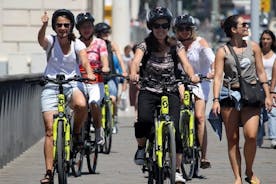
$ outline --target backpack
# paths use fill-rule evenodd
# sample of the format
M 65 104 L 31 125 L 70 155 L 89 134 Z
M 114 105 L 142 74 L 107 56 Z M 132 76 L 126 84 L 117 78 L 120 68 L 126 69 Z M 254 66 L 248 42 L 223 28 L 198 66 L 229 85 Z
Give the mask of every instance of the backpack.
M 172 58 L 174 62 L 174 71 L 177 79 L 181 74 L 181 72 L 178 68 L 178 65 L 179 61 L 178 56 L 176 50 L 176 46 L 171 46 L 169 53 L 172 55 Z M 143 71 L 144 71 L 147 64 L 147 62 L 151 54 L 151 51 L 150 50 L 146 50 L 146 51 L 142 59 L 140 66 L 140 76 L 142 77 L 144 76 Z

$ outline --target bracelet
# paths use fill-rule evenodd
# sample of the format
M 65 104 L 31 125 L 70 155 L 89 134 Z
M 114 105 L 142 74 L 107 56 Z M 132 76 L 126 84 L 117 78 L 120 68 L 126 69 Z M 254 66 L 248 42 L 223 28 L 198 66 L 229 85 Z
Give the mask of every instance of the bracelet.
M 213 102 L 217 102 L 215 101 L 219 102 L 219 98 L 213 98 Z
M 272 91 L 270 91 L 270 94 L 276 94 L 276 92 Z
M 267 81 L 265 82 L 261 82 L 262 86 L 264 84 L 268 84 L 269 86 L 269 82 Z

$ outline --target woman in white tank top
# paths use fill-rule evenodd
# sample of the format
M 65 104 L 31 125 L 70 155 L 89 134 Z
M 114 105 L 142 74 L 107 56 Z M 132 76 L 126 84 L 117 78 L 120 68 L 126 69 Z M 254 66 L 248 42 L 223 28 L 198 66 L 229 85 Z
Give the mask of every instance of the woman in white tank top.
M 189 61 L 193 67 L 195 73 L 212 78 L 213 76 L 212 72 L 213 64 L 215 57 L 213 52 L 204 38 L 197 36 L 195 31 L 196 27 L 195 20 L 192 16 L 188 15 L 183 15 L 177 17 L 174 22 L 174 30 L 176 34 L 176 38 L 181 41 L 185 48 L 187 55 Z M 205 121 L 206 117 L 205 116 L 206 107 L 206 103 L 208 99 L 210 88 L 210 81 L 203 81 L 197 84 L 197 87 L 193 87 L 193 92 L 195 95 L 195 116 L 197 120 L 198 136 L 202 154 L 201 153 L 201 158 L 200 166 L 203 170 L 212 166 L 206 157 L 207 147 L 207 131 Z
M 262 50 L 262 57 L 263 63 L 267 77 L 268 81 L 272 81 L 272 77 L 276 79 L 276 75 L 273 73 L 273 69 L 275 74 L 276 70 L 276 53 L 275 55 L 276 45 L 275 36 L 272 31 L 268 30 L 264 30 L 260 38 L 260 42 L 259 44 Z M 275 149 L 276 149 L 276 109 L 272 107 L 272 109 L 268 114 L 264 109 L 264 113 L 267 113 L 268 121 L 268 136 L 270 140 L 271 138 L 271 147 Z M 260 125 L 258 133 L 258 138 L 257 140 L 258 146 L 261 146 L 263 140 L 264 130 L 264 125 L 263 127 L 264 120 L 260 118 Z M 270 86 L 270 91 L 272 92 L 276 92 L 275 87 L 275 82 L 272 83 L 274 84 Z

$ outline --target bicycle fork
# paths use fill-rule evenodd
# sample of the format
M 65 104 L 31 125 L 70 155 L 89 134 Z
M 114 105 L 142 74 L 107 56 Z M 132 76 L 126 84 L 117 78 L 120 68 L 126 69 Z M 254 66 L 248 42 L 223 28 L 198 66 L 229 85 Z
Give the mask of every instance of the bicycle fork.
M 58 124 L 61 123 L 63 124 L 63 129 L 64 141 L 65 157 L 66 161 L 69 161 L 70 159 L 70 136 L 71 128 L 70 124 L 65 116 L 64 111 L 65 113 L 65 97 L 63 94 L 59 94 L 58 97 L 59 102 L 58 105 L 58 114 L 54 115 L 53 130 L 53 156 L 54 160 L 56 159 L 57 143 Z M 59 149 L 61 149 L 60 147 Z

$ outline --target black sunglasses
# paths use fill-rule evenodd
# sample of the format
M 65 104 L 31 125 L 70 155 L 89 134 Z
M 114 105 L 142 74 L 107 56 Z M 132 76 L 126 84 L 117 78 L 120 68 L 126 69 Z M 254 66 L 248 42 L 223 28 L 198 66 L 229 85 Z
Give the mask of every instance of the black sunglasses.
M 187 26 L 181 26 L 176 28 L 178 32 L 179 31 L 181 32 L 184 31 L 190 31 L 194 28 Z
M 165 29 L 169 29 L 170 28 L 170 24 L 169 23 L 165 23 L 161 24 L 153 23 L 152 26 L 154 29 L 159 29 L 160 28 Z
M 249 24 L 245 22 L 241 24 L 243 28 L 244 27 L 248 27 L 249 25 Z
M 66 28 L 69 28 L 70 24 L 71 23 L 56 23 L 56 25 L 59 29 L 60 28 L 63 26 Z

